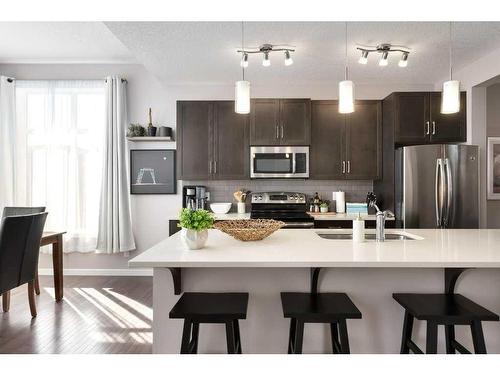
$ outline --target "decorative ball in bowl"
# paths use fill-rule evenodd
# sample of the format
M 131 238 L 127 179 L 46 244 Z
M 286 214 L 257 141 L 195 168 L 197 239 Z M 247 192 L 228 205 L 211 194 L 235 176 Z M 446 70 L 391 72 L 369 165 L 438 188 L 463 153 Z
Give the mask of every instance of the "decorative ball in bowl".
M 250 219 L 248 220 L 231 220 L 216 222 L 214 225 L 215 228 L 241 241 L 256 241 L 264 239 L 285 225 L 285 222 L 268 219 Z
M 225 214 L 229 212 L 231 208 L 232 204 L 233 203 L 212 203 L 211 205 L 210 203 L 210 208 L 214 213 L 219 214 Z

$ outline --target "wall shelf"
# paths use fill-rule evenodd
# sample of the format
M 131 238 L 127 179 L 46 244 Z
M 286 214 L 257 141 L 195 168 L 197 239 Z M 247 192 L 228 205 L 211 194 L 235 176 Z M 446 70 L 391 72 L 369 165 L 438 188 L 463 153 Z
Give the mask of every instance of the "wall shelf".
M 154 136 L 156 137 L 148 136 L 143 136 L 139 137 L 127 137 L 127 140 L 131 142 L 176 142 L 170 137 L 166 137 Z

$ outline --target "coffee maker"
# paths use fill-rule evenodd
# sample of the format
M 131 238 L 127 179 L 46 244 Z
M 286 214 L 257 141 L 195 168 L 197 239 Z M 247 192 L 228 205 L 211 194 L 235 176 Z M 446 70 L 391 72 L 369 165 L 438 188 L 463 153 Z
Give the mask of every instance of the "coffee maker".
M 183 208 L 188 208 L 192 210 L 203 209 L 207 209 L 207 202 L 209 195 L 205 186 L 183 186 L 183 193 L 182 202 Z

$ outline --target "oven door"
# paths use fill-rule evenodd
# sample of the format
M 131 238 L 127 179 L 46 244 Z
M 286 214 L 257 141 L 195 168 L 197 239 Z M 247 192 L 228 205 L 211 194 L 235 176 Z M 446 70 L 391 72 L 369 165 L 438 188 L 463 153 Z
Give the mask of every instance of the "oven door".
M 309 178 L 309 147 L 289 147 L 282 146 L 278 147 L 250 147 L 251 178 Z

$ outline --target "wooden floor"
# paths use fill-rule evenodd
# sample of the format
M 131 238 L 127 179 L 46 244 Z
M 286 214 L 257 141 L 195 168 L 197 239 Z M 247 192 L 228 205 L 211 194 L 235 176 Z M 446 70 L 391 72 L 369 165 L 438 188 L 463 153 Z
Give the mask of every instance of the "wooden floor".
M 119 277 L 69 276 L 64 278 L 64 300 L 57 304 L 53 297 L 54 291 L 52 277 L 40 277 L 41 293 L 36 299 L 38 315 L 35 319 L 31 319 L 27 294 L 27 284 L 11 291 L 11 310 L 4 314 L 0 308 L 0 353 L 69 353 L 73 354 L 88 353 L 152 353 L 152 277 Z

